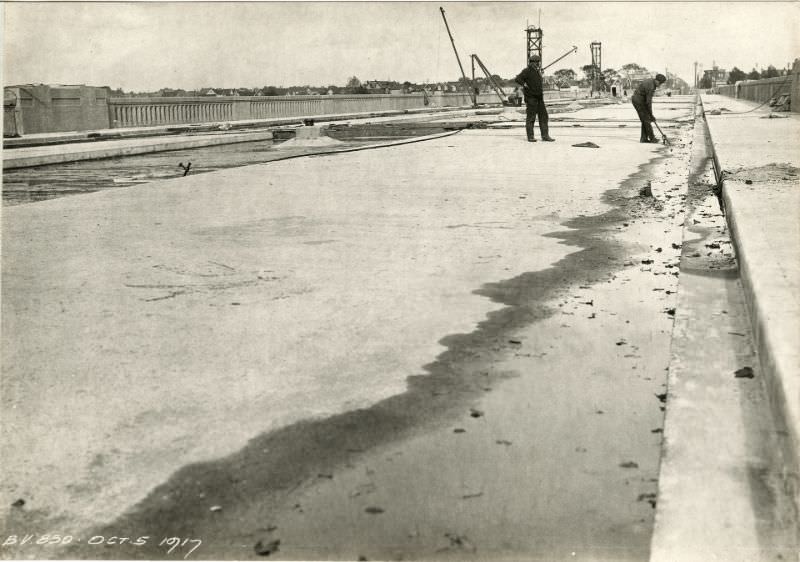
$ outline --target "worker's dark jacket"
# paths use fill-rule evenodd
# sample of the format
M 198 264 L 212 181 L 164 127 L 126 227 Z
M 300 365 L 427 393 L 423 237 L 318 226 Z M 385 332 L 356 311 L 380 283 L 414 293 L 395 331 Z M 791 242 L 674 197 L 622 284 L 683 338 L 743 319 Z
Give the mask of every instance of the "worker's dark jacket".
M 645 108 L 651 117 L 652 115 L 652 99 L 657 86 L 655 79 L 644 79 L 637 87 L 631 99 L 634 106 Z
M 537 68 L 532 68 L 528 66 L 517 75 L 514 81 L 522 86 L 526 104 L 533 103 L 538 100 L 542 99 L 543 95 L 542 78 Z

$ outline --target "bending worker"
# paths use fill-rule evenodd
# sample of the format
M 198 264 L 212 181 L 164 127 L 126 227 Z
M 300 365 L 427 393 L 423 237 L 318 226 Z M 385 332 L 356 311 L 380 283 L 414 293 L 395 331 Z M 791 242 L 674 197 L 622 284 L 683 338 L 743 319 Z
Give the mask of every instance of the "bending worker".
M 641 122 L 641 128 L 640 143 L 657 143 L 659 142 L 655 137 L 651 123 L 656 121 L 652 111 L 652 100 L 655 90 L 662 84 L 666 82 L 666 77 L 661 74 L 657 74 L 655 78 L 645 79 L 639 84 L 631 98 L 633 105 L 636 110 Z
M 540 57 L 536 54 L 531 54 L 528 65 L 515 79 L 515 82 L 521 86 L 526 106 L 526 132 L 528 142 L 536 142 L 534 131 L 534 126 L 537 114 L 539 118 L 539 127 L 543 141 L 551 142 L 555 140 L 548 135 L 548 115 L 543 96 L 542 79 L 539 69 Z

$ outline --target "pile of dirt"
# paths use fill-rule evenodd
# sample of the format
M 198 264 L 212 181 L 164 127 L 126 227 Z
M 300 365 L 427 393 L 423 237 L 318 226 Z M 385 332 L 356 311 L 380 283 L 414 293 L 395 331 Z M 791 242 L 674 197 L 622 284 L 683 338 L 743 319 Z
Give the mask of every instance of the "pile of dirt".
M 753 168 L 740 168 L 735 170 L 723 172 L 725 180 L 729 180 L 743 182 L 747 184 L 770 183 L 782 183 L 787 182 L 796 183 L 800 182 L 800 168 L 795 167 L 788 163 L 771 163 L 764 166 Z

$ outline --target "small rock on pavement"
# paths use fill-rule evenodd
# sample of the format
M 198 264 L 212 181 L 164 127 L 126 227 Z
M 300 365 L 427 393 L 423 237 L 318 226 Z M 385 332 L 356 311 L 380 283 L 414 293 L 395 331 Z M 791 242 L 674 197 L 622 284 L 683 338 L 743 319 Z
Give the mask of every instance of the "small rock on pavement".
M 12 505 L 14 507 L 22 507 L 26 504 L 25 500 L 20 498 L 13 502 Z
M 255 553 L 261 556 L 268 556 L 278 551 L 280 543 L 280 539 L 276 539 L 267 543 L 266 544 L 259 540 L 254 546 Z
M 218 505 L 214 505 L 209 508 L 209 510 L 212 512 L 218 512 L 222 511 L 222 506 Z
M 735 378 L 754 378 L 754 373 L 752 367 L 746 366 L 736 371 L 735 372 Z
M 380 514 L 384 512 L 383 508 L 372 506 L 365 508 L 365 512 L 367 513 L 374 514 Z
M 619 464 L 620 467 L 625 468 L 638 468 L 638 464 L 636 462 L 632 461 L 627 461 Z

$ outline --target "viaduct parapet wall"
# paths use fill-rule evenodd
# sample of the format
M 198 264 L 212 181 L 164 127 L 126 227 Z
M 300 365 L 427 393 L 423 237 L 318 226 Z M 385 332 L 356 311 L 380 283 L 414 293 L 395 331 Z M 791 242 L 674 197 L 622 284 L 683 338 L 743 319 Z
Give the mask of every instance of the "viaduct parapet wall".
M 718 86 L 716 89 L 719 94 L 737 99 L 742 99 L 762 103 L 767 102 L 773 98 L 783 95 L 790 95 L 790 109 L 794 112 L 800 112 L 800 59 L 796 59 L 790 74 L 783 76 L 758 80 L 751 80 L 741 81 L 734 84 Z
M 263 120 L 324 115 L 345 115 L 423 109 L 427 107 L 460 107 L 473 105 L 470 96 L 465 93 L 332 95 L 276 96 L 253 97 L 237 96 L 193 97 L 110 97 L 108 88 L 99 88 L 88 86 L 66 86 L 29 85 L 6 87 L 4 93 L 4 136 L 22 136 L 28 134 L 87 131 L 120 128 Z M 476 100 L 481 104 L 497 104 L 501 101 L 496 94 L 481 93 Z M 574 98 L 574 92 L 545 92 L 546 99 Z

